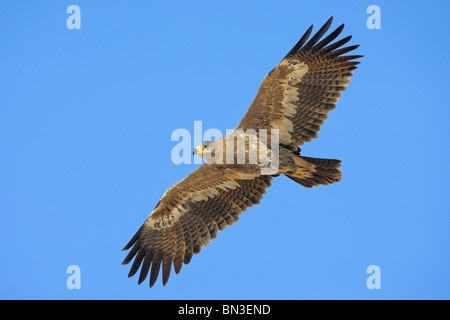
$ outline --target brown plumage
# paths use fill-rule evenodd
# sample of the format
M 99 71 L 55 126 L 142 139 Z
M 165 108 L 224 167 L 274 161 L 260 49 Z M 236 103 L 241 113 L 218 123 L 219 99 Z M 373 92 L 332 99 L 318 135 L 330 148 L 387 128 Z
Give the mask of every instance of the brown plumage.
M 312 25 L 298 42 L 279 64 L 264 78 L 252 103 L 235 131 L 257 129 L 255 141 L 261 143 L 260 129 L 278 130 L 279 165 L 276 172 L 263 175 L 261 169 L 268 164 L 258 158 L 258 163 L 251 163 L 246 155 L 244 164 L 229 164 L 225 162 L 209 161 L 207 156 L 213 154 L 225 157 L 225 151 L 221 155 L 218 147 L 227 145 L 223 139 L 204 143 L 196 147 L 195 152 L 205 158 L 207 162 L 185 178 L 168 189 L 148 218 L 123 250 L 131 249 L 122 264 L 127 264 L 134 259 L 128 276 L 133 276 L 141 267 L 138 283 L 142 283 L 150 272 L 150 287 L 153 287 L 161 268 L 163 285 L 167 284 L 173 263 L 175 273 L 179 273 L 183 263 L 188 264 L 193 256 L 217 236 L 219 230 L 235 223 L 247 208 L 259 203 L 274 177 L 283 174 L 306 187 L 331 184 L 341 179 L 340 160 L 320 159 L 301 156 L 299 146 L 315 138 L 329 111 L 334 108 L 358 63 L 355 59 L 363 56 L 349 55 L 342 55 L 359 47 L 355 46 L 341 47 L 350 40 L 351 36 L 333 42 L 342 31 L 344 24 L 321 40 L 331 25 L 331 17 L 320 30 L 308 41 L 312 30 Z M 274 152 L 273 146 L 266 141 L 264 145 L 270 152 Z

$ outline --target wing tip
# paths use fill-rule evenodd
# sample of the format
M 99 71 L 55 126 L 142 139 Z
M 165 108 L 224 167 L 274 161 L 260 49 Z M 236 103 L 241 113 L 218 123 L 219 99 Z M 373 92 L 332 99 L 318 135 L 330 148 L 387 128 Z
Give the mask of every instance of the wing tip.
M 313 25 L 310 26 L 297 43 L 289 52 L 284 58 L 284 59 L 293 54 L 304 51 L 308 50 L 312 50 L 330 54 L 335 50 L 339 48 L 352 39 L 352 34 L 336 42 L 332 43 L 342 32 L 345 26 L 345 22 L 340 25 L 326 37 L 323 40 L 319 41 L 325 34 L 329 29 L 335 17 L 331 16 L 320 29 L 309 39 L 312 34 Z M 349 51 L 353 50 L 359 47 L 359 44 L 354 46 L 350 46 L 351 49 Z M 339 49 L 341 50 L 348 49 L 347 48 Z M 337 55 L 336 56 L 342 54 L 342 52 Z

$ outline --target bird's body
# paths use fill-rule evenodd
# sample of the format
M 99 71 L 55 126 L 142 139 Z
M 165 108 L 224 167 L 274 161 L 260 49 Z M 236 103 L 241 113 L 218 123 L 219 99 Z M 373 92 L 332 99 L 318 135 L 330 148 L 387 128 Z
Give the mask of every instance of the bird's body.
M 350 40 L 350 36 L 335 42 L 331 42 L 342 32 L 343 24 L 321 41 L 321 38 L 331 25 L 331 18 L 307 43 L 312 27 L 305 34 L 280 63 L 263 80 L 257 94 L 244 117 L 235 130 L 225 137 L 198 145 L 194 150 L 194 154 L 200 155 L 206 160 L 204 164 L 166 191 L 148 218 L 124 249 L 131 249 L 123 263 L 127 264 L 134 258 L 129 276 L 134 275 L 141 266 L 139 284 L 143 281 L 150 271 L 150 286 L 154 285 L 162 265 L 163 285 L 167 283 L 172 265 L 176 273 L 180 272 L 183 263 L 188 264 L 193 256 L 217 236 L 217 232 L 234 223 L 247 208 L 259 203 L 274 177 L 283 175 L 306 187 L 331 184 L 341 179 L 340 160 L 314 158 L 301 156 L 299 146 L 315 138 L 329 111 L 334 109 L 337 101 L 348 84 L 360 56 L 341 56 L 358 46 L 339 48 Z

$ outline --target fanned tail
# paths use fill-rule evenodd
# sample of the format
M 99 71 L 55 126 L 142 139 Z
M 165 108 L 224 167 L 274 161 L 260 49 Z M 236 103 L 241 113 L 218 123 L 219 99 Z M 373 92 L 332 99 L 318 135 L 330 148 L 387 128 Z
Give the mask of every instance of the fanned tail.
M 284 174 L 289 178 L 305 187 L 310 188 L 314 186 L 327 185 L 340 181 L 342 174 L 338 168 L 341 166 L 341 160 L 313 158 L 310 157 L 296 156 L 296 161 L 299 165 L 296 172 Z

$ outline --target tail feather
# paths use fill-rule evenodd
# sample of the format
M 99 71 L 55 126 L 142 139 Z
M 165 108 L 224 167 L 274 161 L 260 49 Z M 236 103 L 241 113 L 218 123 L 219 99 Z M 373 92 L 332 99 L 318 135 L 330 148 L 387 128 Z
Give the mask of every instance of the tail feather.
M 306 168 L 300 167 L 299 170 L 302 174 L 292 174 L 286 173 L 285 175 L 289 178 L 305 187 L 310 188 L 314 186 L 327 185 L 340 181 L 342 174 L 340 170 L 338 169 L 341 165 L 341 161 L 333 159 L 324 159 L 307 157 L 299 156 L 303 160 L 307 161 L 307 163 L 313 165 Z

